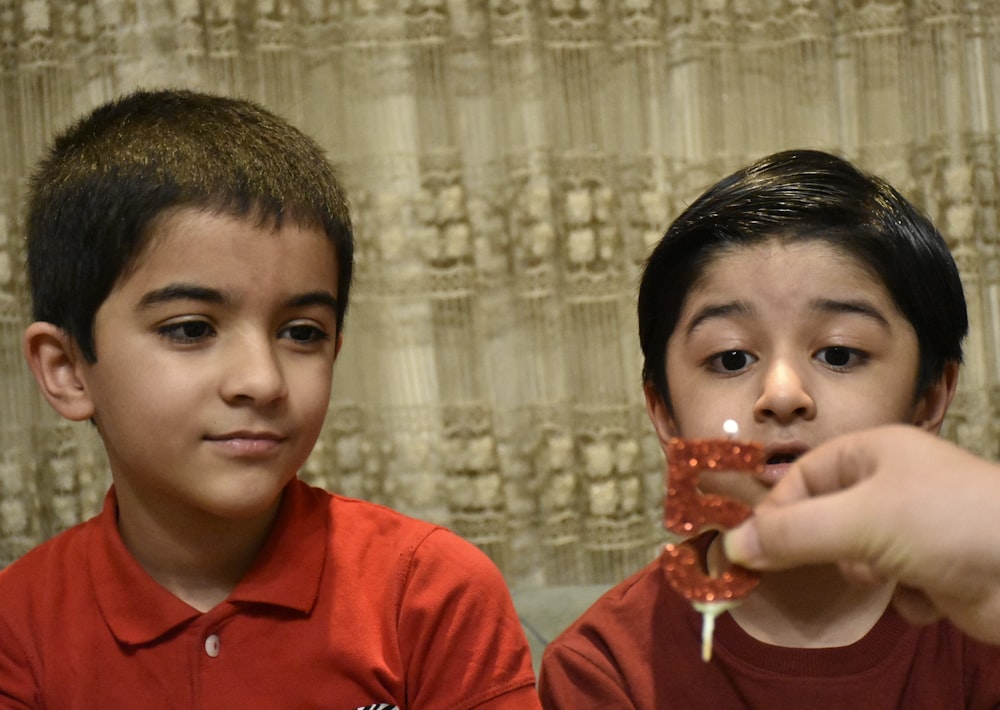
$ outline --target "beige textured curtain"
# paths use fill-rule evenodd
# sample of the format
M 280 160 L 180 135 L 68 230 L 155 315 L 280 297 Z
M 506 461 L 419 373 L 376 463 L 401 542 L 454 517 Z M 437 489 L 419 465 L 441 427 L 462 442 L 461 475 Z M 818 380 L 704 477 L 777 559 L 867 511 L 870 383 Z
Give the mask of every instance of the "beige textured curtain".
M 651 558 L 660 540 L 662 460 L 642 404 L 634 306 L 637 275 L 645 252 L 687 201 L 731 169 L 776 149 L 811 146 L 834 150 L 885 176 L 926 209 L 950 241 L 963 271 L 972 324 L 960 389 L 945 435 L 991 458 L 1000 455 L 1000 229 L 998 218 L 1000 94 L 1000 4 L 991 0 L 234 0 L 0 0 L 0 567 L 48 536 L 96 512 L 108 483 L 104 456 L 90 427 L 60 422 L 37 395 L 19 351 L 28 305 L 21 267 L 24 178 L 53 132 L 94 105 L 137 86 L 176 85 L 254 97 L 318 137 L 341 168 L 353 197 L 359 249 L 356 289 L 326 430 L 303 476 L 319 484 L 448 525 L 489 552 L 514 586 L 611 582 Z

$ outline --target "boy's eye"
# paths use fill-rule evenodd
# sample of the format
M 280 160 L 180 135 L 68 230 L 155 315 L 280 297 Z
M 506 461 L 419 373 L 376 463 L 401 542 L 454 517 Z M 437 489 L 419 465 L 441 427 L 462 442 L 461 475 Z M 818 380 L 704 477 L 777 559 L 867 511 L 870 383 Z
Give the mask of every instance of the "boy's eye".
M 187 320 L 167 324 L 162 326 L 157 329 L 158 334 L 170 340 L 180 343 L 192 343 L 197 342 L 214 335 L 214 330 L 210 324 L 205 321 L 199 320 Z
M 711 368 L 716 371 L 726 373 L 734 373 L 742 371 L 749 366 L 755 361 L 754 357 L 745 351 L 739 350 L 730 350 L 713 355 L 708 361 Z
M 292 324 L 283 329 L 279 334 L 279 337 L 284 337 L 300 344 L 307 344 L 330 339 L 328 335 L 324 330 L 314 325 L 308 324 Z
M 866 354 L 856 349 L 844 346 L 829 346 L 818 351 L 816 357 L 824 364 L 835 369 L 846 369 L 863 363 L 867 358 Z

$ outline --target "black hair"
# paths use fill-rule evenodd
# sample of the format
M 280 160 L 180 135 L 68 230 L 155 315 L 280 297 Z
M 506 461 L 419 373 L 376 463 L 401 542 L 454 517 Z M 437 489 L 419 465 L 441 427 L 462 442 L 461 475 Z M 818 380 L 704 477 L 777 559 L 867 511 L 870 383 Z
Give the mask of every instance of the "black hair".
M 95 313 L 119 280 L 125 276 L 144 247 L 157 218 L 172 208 L 188 207 L 255 219 L 278 228 L 286 221 L 323 230 L 333 242 L 338 264 L 337 329 L 342 330 L 352 276 L 354 243 L 347 197 L 332 166 L 318 144 L 285 120 L 251 101 L 184 90 L 139 90 L 98 107 L 56 137 L 30 179 L 27 209 L 27 264 L 35 320 L 51 322 L 72 336 L 88 360 L 97 361 L 92 332 Z
M 667 407 L 671 407 L 665 364 L 667 345 L 689 291 L 702 275 L 707 264 L 723 251 L 777 238 L 788 241 L 821 240 L 858 260 L 880 278 L 898 308 L 914 328 L 920 348 L 919 370 L 915 386 L 917 397 L 940 377 L 948 363 L 962 361 L 962 342 L 968 330 L 966 304 L 958 269 L 945 241 L 930 220 L 883 179 L 865 173 L 841 158 L 815 150 L 794 150 L 772 154 L 722 179 L 693 202 L 672 224 L 647 259 L 640 283 L 638 301 L 639 339 L 644 358 L 643 381 L 652 385 Z

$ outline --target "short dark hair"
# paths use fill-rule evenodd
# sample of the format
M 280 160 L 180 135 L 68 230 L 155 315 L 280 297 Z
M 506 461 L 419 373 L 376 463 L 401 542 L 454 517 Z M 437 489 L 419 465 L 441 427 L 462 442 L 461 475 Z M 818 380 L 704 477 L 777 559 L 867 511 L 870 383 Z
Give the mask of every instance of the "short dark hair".
M 338 265 L 338 333 L 343 327 L 352 275 L 354 243 L 347 197 L 332 166 L 318 144 L 285 120 L 251 101 L 182 90 L 139 90 L 98 107 L 56 137 L 30 179 L 27 210 L 27 263 L 35 320 L 50 322 L 69 332 L 90 362 L 96 359 L 92 330 L 95 314 L 117 282 L 129 271 L 145 244 L 156 219 L 172 208 L 188 207 L 255 219 L 278 228 L 286 221 L 323 230 L 334 244 Z
M 943 372 L 947 363 L 962 361 L 962 343 L 969 326 L 960 274 L 946 243 L 931 221 L 883 179 L 865 173 L 841 158 L 821 151 L 795 150 L 772 154 L 724 178 L 701 195 L 672 224 L 647 259 L 641 279 L 638 300 L 639 339 L 644 358 L 643 378 L 671 408 L 665 366 L 666 348 L 689 290 L 701 277 L 707 264 L 722 251 L 775 239 L 790 241 L 821 240 L 862 262 L 880 278 L 898 308 L 915 330 L 920 350 L 916 394 L 921 395 Z

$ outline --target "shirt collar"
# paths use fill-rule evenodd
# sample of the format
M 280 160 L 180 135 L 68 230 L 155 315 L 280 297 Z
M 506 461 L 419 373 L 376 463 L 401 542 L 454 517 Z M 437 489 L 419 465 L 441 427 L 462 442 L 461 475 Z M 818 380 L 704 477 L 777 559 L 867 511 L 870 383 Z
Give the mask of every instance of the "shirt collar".
M 283 607 L 308 615 L 316 603 L 327 549 L 329 524 L 325 493 L 295 479 L 286 486 L 279 511 L 267 540 L 252 568 L 220 606 L 236 604 L 262 604 Z M 113 486 L 106 496 L 94 542 L 89 547 L 89 573 L 98 605 L 106 623 L 119 642 L 133 645 L 151 642 L 179 626 L 201 616 L 200 612 L 170 593 L 149 576 L 125 547 L 117 528 L 117 500 Z
M 289 608 L 306 614 L 310 612 L 318 599 L 320 583 L 326 558 L 330 524 L 328 494 L 295 479 L 285 488 L 281 507 L 270 534 L 254 565 L 246 576 L 231 593 L 229 601 L 267 604 Z

